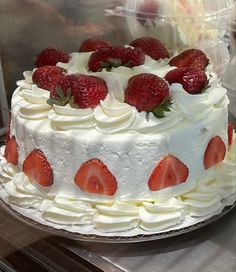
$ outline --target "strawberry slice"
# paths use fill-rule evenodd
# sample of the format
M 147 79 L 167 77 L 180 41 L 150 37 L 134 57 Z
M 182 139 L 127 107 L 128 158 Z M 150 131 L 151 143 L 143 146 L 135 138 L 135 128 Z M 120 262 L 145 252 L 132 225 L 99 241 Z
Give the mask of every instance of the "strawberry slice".
M 15 136 L 12 136 L 10 139 L 6 144 L 5 150 L 4 153 L 4 157 L 6 158 L 7 162 L 13 164 L 13 165 L 17 165 L 18 163 L 18 146 L 16 141 Z
M 234 124 L 231 122 L 229 122 L 228 125 L 228 146 L 230 147 L 232 145 L 233 137 Z
M 151 175 L 148 182 L 148 186 L 151 191 L 156 191 L 161 189 L 179 184 L 184 182 L 188 179 L 189 172 L 188 168 L 177 158 L 172 155 L 168 155 L 162 159 L 157 165 Z
M 113 45 L 111 43 L 105 40 L 92 38 L 90 38 L 83 41 L 80 47 L 79 52 L 89 52 L 97 50 L 103 48 L 109 48 Z
M 167 49 L 165 47 L 158 39 L 151 37 L 141 37 L 143 38 L 138 38 L 129 43 L 131 44 L 130 45 L 136 48 L 141 48 L 141 49 L 145 54 L 149 56 L 153 59 L 157 60 L 165 58 L 169 58 L 169 53 Z
M 63 76 L 63 72 L 65 72 L 65 70 L 63 68 L 55 66 L 42 66 L 44 67 L 40 67 L 33 73 L 32 77 L 33 83 L 37 85 L 40 88 L 42 88 L 46 90 L 50 90 L 50 89 L 53 84 L 55 80 Z
M 48 65 L 55 65 L 59 62 L 67 63 L 69 60 L 69 55 L 62 50 L 57 48 L 51 47 L 47 47 L 38 55 L 36 60 L 35 63 L 36 67 L 40 67 Z
M 114 195 L 117 189 L 117 183 L 116 179 L 113 175 L 108 169 L 106 165 L 100 160 L 95 158 L 94 158 L 82 164 L 77 173 L 74 180 L 81 190 L 86 192 L 91 193 L 106 195 L 110 196 Z
M 53 183 L 53 171 L 46 157 L 43 152 L 39 149 L 34 149 L 26 158 L 23 163 L 23 171 L 29 178 L 43 186 L 51 186 Z
M 224 160 L 226 153 L 226 147 L 223 141 L 220 136 L 214 136 L 209 142 L 205 151 L 204 158 L 204 165 L 205 169 L 207 169 L 217 164 L 223 160 Z

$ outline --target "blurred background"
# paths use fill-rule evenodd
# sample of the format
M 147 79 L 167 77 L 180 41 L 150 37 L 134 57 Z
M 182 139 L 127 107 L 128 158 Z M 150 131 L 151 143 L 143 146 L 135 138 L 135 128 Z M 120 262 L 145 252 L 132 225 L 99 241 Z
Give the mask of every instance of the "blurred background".
M 53 46 L 58 47 L 69 53 L 78 50 L 81 42 L 88 37 L 98 37 L 111 41 L 114 45 L 126 44 L 136 37 L 143 36 L 155 36 L 163 42 L 172 54 L 189 47 L 197 47 L 205 51 L 212 61 L 215 69 L 219 76 L 224 76 L 226 70 L 231 71 L 225 84 L 230 88 L 236 84 L 231 78 L 236 78 L 233 74 L 236 65 L 230 61 L 235 53 L 236 35 L 235 0 L 95 0 L 0 0 L 0 104 L 1 108 L 0 117 L 0 128 L 7 123 L 8 115 L 5 110 L 9 106 L 11 97 L 16 85 L 16 80 L 21 79 L 23 71 L 32 69 L 36 57 L 44 47 Z M 233 93 L 236 103 L 236 89 Z M 234 111 L 236 106 L 232 107 Z
M 122 1 L 90 0 L 72 0 L 68 1 L 62 0 L 0 0 L 0 54 L 4 76 L 5 85 L 9 98 L 16 86 L 14 82 L 22 77 L 22 71 L 33 68 L 36 55 L 44 48 L 49 46 L 53 46 L 61 48 L 68 52 L 77 51 L 81 42 L 85 39 L 91 36 L 96 37 L 102 37 L 115 43 L 125 42 L 127 39 L 126 34 L 125 19 L 121 17 L 112 17 L 104 16 L 104 9 L 110 9 L 121 4 Z

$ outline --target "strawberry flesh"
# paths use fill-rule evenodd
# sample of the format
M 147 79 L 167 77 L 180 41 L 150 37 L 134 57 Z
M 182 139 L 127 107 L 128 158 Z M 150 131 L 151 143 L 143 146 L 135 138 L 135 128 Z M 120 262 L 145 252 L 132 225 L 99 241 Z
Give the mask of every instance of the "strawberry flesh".
M 53 183 L 53 171 L 46 157 L 43 152 L 39 149 L 34 149 L 26 158 L 23 163 L 23 171 L 29 178 L 35 182 L 36 182 L 42 186 L 47 187 L 52 185 Z
M 99 39 L 90 38 L 83 41 L 80 47 L 79 52 L 90 52 L 95 51 L 102 48 L 111 48 L 112 46 L 113 45 L 109 42 L 105 40 Z
M 226 153 L 226 147 L 223 141 L 220 136 L 216 135 L 218 136 L 214 136 L 209 142 L 205 151 L 204 156 L 204 165 L 205 169 L 211 168 L 212 167 L 224 160 Z
M 131 44 L 130 45 L 136 48 L 141 48 L 142 51 L 147 55 L 156 60 L 162 59 L 165 58 L 169 58 L 169 53 L 167 49 L 165 47 L 158 39 L 151 37 L 141 37 L 143 38 L 138 38 L 129 43 Z
M 201 70 L 196 70 L 192 68 L 185 67 L 182 67 L 171 70 L 165 76 L 166 82 L 167 80 L 169 84 L 176 83 L 181 83 L 185 91 L 191 94 L 197 94 L 202 92 L 206 87 L 208 83 L 208 81 L 207 76 L 205 72 Z
M 6 157 L 7 162 L 13 164 L 13 165 L 17 165 L 18 163 L 18 146 L 16 141 L 15 136 L 12 136 L 8 142 L 7 141 L 5 149 L 4 154 L 5 159 Z
M 165 81 L 161 78 L 153 74 L 146 73 L 142 73 L 134 76 L 130 78 L 127 88 L 125 90 L 125 102 L 137 108 L 138 111 L 144 111 L 148 112 L 152 111 L 154 107 L 161 104 L 165 98 L 169 97 L 169 90 L 168 86 Z
M 76 185 L 83 191 L 90 193 L 105 195 L 111 196 L 115 194 L 117 189 L 117 183 L 116 179 L 104 163 L 100 160 L 96 158 L 94 158 L 82 164 L 77 173 L 74 180 Z
M 153 171 L 150 177 L 148 182 L 148 186 L 151 191 L 155 191 L 179 184 L 184 182 L 187 180 L 189 173 L 188 167 L 182 163 L 179 159 L 171 155 L 168 155 L 162 159 L 157 165 Z
M 53 66 L 57 64 L 59 62 L 67 63 L 69 60 L 69 55 L 62 50 L 57 48 L 51 47 L 47 47 L 49 48 L 46 48 L 38 55 L 36 59 L 35 64 L 36 67 L 48 66 Z

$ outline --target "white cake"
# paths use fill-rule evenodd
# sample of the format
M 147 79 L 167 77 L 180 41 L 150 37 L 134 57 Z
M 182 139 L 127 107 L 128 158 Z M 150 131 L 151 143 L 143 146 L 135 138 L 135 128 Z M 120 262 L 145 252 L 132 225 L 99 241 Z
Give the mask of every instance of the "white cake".
M 235 134 L 232 145 L 228 147 L 227 125 L 228 121 L 228 100 L 225 89 L 221 86 L 216 76 L 212 73 L 210 65 L 205 69 L 209 80 L 209 87 L 200 94 L 192 95 L 184 91 L 181 84 L 174 83 L 169 86 L 172 102 L 171 111 L 166 113 L 165 118 L 157 118 L 151 113 L 147 116 L 146 112 L 140 112 L 134 107 L 124 102 L 124 91 L 131 76 L 143 73 L 151 73 L 163 78 L 169 70 L 173 70 L 167 59 L 156 61 L 146 55 L 144 64 L 131 68 L 121 66 L 110 71 L 88 72 L 87 65 L 90 53 L 71 53 L 69 63 L 58 63 L 57 66 L 65 68 L 68 74 L 91 74 L 104 79 L 108 88 L 108 93 L 105 99 L 93 109 L 74 109 L 70 105 L 60 106 L 47 104 L 50 93 L 32 83 L 32 71 L 24 71 L 24 79 L 17 82 L 18 87 L 13 94 L 11 105 L 11 113 L 10 137 L 15 137 L 18 147 L 18 165 L 7 162 L 4 153 L 5 146 L 1 148 L 0 161 L 0 182 L 2 190 L 7 196 L 7 203 L 14 206 L 22 207 L 26 210 L 39 211 L 43 221 L 59 225 L 63 228 L 89 225 L 102 232 L 126 231 L 133 228 L 143 230 L 149 233 L 167 229 L 182 223 L 189 217 L 204 218 L 221 212 L 224 206 L 222 200 L 236 192 L 235 178 L 236 152 Z M 112 194 L 92 193 L 85 191 L 75 183 L 75 175 L 83 164 L 95 158 L 103 163 L 112 175 L 116 184 Z M 165 157 L 170 155 L 178 158 L 188 170 L 187 178 L 179 184 L 152 189 L 149 181 L 157 164 Z M 34 149 L 40 149 L 47 159 L 53 172 L 53 180 L 50 186 L 41 186 L 27 176 L 22 169 L 26 158 Z M 211 139 L 218 136 L 226 149 L 224 160 L 207 169 L 204 165 L 204 155 Z

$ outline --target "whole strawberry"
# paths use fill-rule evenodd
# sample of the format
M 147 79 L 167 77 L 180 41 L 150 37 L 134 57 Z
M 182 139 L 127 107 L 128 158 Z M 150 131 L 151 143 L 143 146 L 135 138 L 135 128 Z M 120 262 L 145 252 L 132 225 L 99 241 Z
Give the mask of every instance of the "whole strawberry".
M 108 48 L 103 48 L 96 51 L 92 53 L 89 60 L 88 65 L 89 70 L 94 72 L 99 71 L 100 71 L 104 68 L 108 69 L 108 70 L 114 67 L 124 66 L 131 67 L 137 66 L 143 64 L 145 60 L 145 54 L 141 51 L 143 50 L 133 48 L 118 46 L 114 47 Z
M 48 65 L 55 65 L 59 62 L 67 63 L 69 60 L 69 55 L 62 50 L 57 48 L 51 47 L 47 47 L 49 48 L 46 48 L 38 55 L 36 59 L 35 64 L 36 67 L 40 67 Z
M 209 62 L 209 60 L 203 51 L 198 49 L 187 49 L 171 59 L 168 63 L 172 66 L 181 67 L 187 67 L 192 68 L 198 70 L 205 70 L 205 69 Z
M 127 88 L 125 90 L 125 102 L 137 108 L 138 112 L 139 111 L 153 112 L 156 117 L 164 117 L 164 110 L 168 111 L 169 93 L 169 89 L 167 83 L 161 78 L 153 74 L 146 73 L 142 73 L 134 76 L 130 78 Z
M 71 84 L 70 79 L 67 75 L 63 75 L 60 77 L 55 78 L 55 80 L 51 83 L 50 88 L 50 98 L 55 98 L 59 96 L 58 93 L 59 90 L 59 93 L 62 93 L 62 96 L 66 97 L 68 93 L 68 91 L 71 91 Z M 69 101 L 64 101 L 67 102 Z
M 56 66 L 42 66 L 44 67 L 40 67 L 35 70 L 32 76 L 33 83 L 37 85 L 40 88 L 47 89 L 45 90 L 50 90 L 51 87 L 54 82 L 57 78 L 62 76 L 65 71 L 64 69 Z
M 102 48 L 110 48 L 112 46 L 111 43 L 105 40 L 92 38 L 90 38 L 83 41 L 80 47 L 79 52 L 88 52 L 95 51 Z
M 105 81 L 102 79 L 94 76 L 82 75 L 69 75 L 70 80 L 71 84 L 71 89 L 72 95 L 74 98 L 74 103 L 76 103 L 79 107 L 80 108 L 94 108 L 99 104 L 101 100 L 104 100 L 107 95 L 108 91 Z
M 154 59 L 157 60 L 165 58 L 169 58 L 169 53 L 167 49 L 165 47 L 158 39 L 151 37 L 142 37 L 136 39 L 131 42 L 130 43 L 131 46 L 141 48 L 144 53 Z
M 204 91 L 207 85 L 208 85 L 208 81 L 207 76 L 205 72 L 201 70 L 196 70 L 191 68 L 185 67 L 182 67 L 171 70 L 165 76 L 166 82 L 167 80 L 169 84 L 176 83 L 181 83 L 185 91 L 191 94 L 198 94 Z
M 72 107 L 77 107 L 81 109 L 88 108 L 95 108 L 99 104 L 101 100 L 104 100 L 108 92 L 108 90 L 105 82 L 103 79 L 93 76 L 78 74 L 80 75 L 69 75 L 65 76 L 59 80 L 56 84 L 55 89 L 51 90 L 51 98 L 47 101 L 51 105 L 55 104 L 63 106 L 70 102 Z

